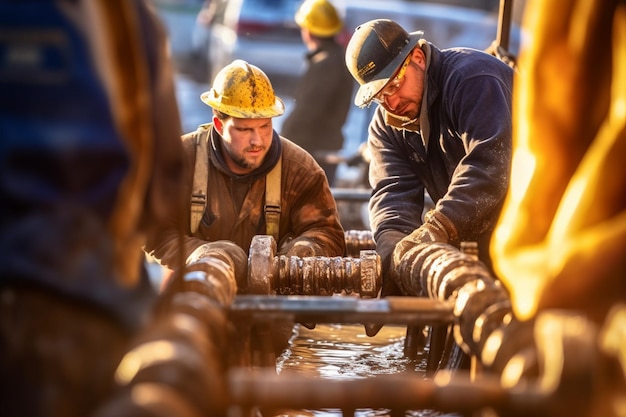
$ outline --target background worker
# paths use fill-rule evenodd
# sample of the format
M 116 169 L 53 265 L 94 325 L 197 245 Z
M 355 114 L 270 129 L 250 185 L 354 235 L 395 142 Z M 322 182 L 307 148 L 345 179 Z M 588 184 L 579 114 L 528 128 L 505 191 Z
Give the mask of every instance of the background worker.
M 294 94 L 295 105 L 283 124 L 281 134 L 289 138 L 312 154 L 326 173 L 330 185 L 334 187 L 337 162 L 327 161 L 327 156 L 342 149 L 344 141 L 342 129 L 347 117 L 355 84 L 345 66 L 345 47 L 337 39 L 343 28 L 343 23 L 334 6 L 327 0 L 305 0 L 295 14 L 295 20 L 301 30 L 301 37 L 309 52 L 306 54 L 307 69 L 299 81 Z
M 202 94 L 201 100 L 213 109 L 212 123 L 200 125 L 196 131 L 183 135 L 182 140 L 189 173 L 181 186 L 188 206 L 196 206 L 194 215 L 188 209 L 182 223 L 173 223 L 148 241 L 145 249 L 166 266 L 175 265 L 180 254 L 186 259 L 195 252 L 227 251 L 235 258 L 243 275 L 238 274 L 239 290 L 244 291 L 247 267 L 247 257 L 252 239 L 256 235 L 273 234 L 278 246 L 278 253 L 290 256 L 343 256 L 345 249 L 345 236 L 338 217 L 336 205 L 323 171 L 309 153 L 274 131 L 271 118 L 284 114 L 284 102 L 275 94 L 269 79 L 261 69 L 242 60 L 236 60 L 222 69 L 217 75 L 210 90 Z M 184 246 L 178 246 L 177 230 L 184 230 Z M 196 163 L 204 163 L 204 175 L 196 171 Z M 189 204 L 201 195 L 206 204 Z M 277 201 L 267 201 L 273 194 Z
M 511 101 L 513 70 L 496 58 L 478 50 L 459 48 L 441 50 L 422 37 L 422 32 L 409 33 L 394 21 L 380 19 L 366 22 L 356 28 L 349 42 L 346 53 L 346 66 L 360 85 L 354 103 L 362 107 L 374 102 L 379 104 L 370 124 L 368 143 L 371 158 L 369 176 L 373 192 L 369 205 L 371 226 L 384 269 L 383 296 L 400 292 L 391 278 L 394 267 L 409 248 L 424 242 L 443 242 L 457 245 L 464 240 L 478 242 L 480 259 L 490 266 L 489 241 L 500 212 L 509 181 L 511 153 Z M 435 208 L 423 216 L 425 190 L 435 203 Z

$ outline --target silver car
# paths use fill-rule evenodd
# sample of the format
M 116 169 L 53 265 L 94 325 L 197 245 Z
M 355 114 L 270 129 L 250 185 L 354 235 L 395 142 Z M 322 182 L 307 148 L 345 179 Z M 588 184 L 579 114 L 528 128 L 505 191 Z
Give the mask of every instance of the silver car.
M 304 70 L 306 49 L 302 42 L 299 29 L 293 18 L 301 0 L 212 0 L 218 2 L 209 36 L 208 55 L 213 80 L 216 73 L 235 59 L 242 59 L 262 69 L 276 85 L 283 78 L 297 78 Z

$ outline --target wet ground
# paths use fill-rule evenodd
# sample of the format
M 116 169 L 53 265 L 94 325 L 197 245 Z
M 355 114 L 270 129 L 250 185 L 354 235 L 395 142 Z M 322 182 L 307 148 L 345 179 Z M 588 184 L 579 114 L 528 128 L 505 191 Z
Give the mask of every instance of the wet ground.
M 289 349 L 277 360 L 277 369 L 279 373 L 295 372 L 309 376 L 327 379 L 356 379 L 381 374 L 394 374 L 409 371 L 411 366 L 415 369 L 415 364 L 404 357 L 403 350 L 405 328 L 398 326 L 386 326 L 374 337 L 366 336 L 363 325 L 329 324 L 320 324 L 311 330 L 303 326 L 297 327 L 296 337 L 291 341 Z
M 296 325 L 294 335 L 287 350 L 277 361 L 277 373 L 282 374 L 293 373 L 310 377 L 332 380 L 361 379 L 386 374 L 412 373 L 425 374 L 426 358 L 427 351 L 419 352 L 415 360 L 409 360 L 403 353 L 406 326 L 384 326 L 375 337 L 366 336 L 363 324 L 318 324 L 313 330 Z M 320 409 L 318 410 L 283 410 L 280 417 L 298 417 L 302 416 L 327 417 L 342 417 L 342 412 L 338 409 Z M 379 417 L 390 416 L 390 409 L 359 409 L 353 414 L 357 417 Z M 443 414 L 430 410 L 417 410 L 406 412 L 406 417 L 422 417 L 443 416 Z M 448 414 L 447 417 L 460 417 Z

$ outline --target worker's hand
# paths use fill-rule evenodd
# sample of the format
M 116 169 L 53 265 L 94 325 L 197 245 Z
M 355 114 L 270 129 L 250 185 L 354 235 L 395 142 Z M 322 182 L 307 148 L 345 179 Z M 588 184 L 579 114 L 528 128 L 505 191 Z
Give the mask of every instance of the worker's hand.
M 404 255 L 413 247 L 422 243 L 432 243 L 437 242 L 453 244 L 458 243 L 458 234 L 455 225 L 444 215 L 438 211 L 432 210 L 425 215 L 425 223 L 410 234 L 398 242 L 395 247 L 392 256 L 392 270 L 397 270 Z
M 282 245 L 279 251 L 278 255 L 292 256 L 297 257 L 310 257 L 315 256 L 321 253 L 321 249 L 319 245 L 313 241 L 309 239 L 301 238 L 297 238 L 286 242 Z
M 402 258 L 410 249 L 422 243 L 432 243 L 437 242 L 448 243 L 448 234 L 441 230 L 436 226 L 429 223 L 424 223 L 423 225 L 397 243 L 394 249 L 392 257 L 393 270 L 399 265 Z

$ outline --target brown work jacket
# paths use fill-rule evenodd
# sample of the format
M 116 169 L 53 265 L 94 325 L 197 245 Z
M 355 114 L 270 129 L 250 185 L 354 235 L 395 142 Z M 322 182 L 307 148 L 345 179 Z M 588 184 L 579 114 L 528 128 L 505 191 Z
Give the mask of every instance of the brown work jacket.
M 345 251 L 345 235 L 338 216 L 337 208 L 324 172 L 310 154 L 297 145 L 275 133 L 271 148 L 263 165 L 257 171 L 245 176 L 238 176 L 227 170 L 220 153 L 221 138 L 209 123 L 201 126 L 195 131 L 182 136 L 187 171 L 186 180 L 183 185 L 187 203 L 185 212 L 181 217 L 183 224 L 172 224 L 148 240 L 145 248 L 164 265 L 174 270 L 181 258 L 179 251 L 182 247 L 184 259 L 203 243 L 225 240 L 234 242 L 248 253 L 251 241 L 255 235 L 266 234 L 264 213 L 266 176 L 278 159 L 278 153 L 282 152 L 281 189 L 281 208 L 278 245 L 279 250 L 294 241 L 304 240 L 317 246 L 316 256 L 343 256 Z M 197 231 L 192 235 L 189 224 L 190 219 L 189 206 L 193 181 L 193 169 L 198 138 L 206 134 L 210 130 L 208 181 L 208 201 L 206 210 Z M 182 246 L 178 230 L 182 231 Z

